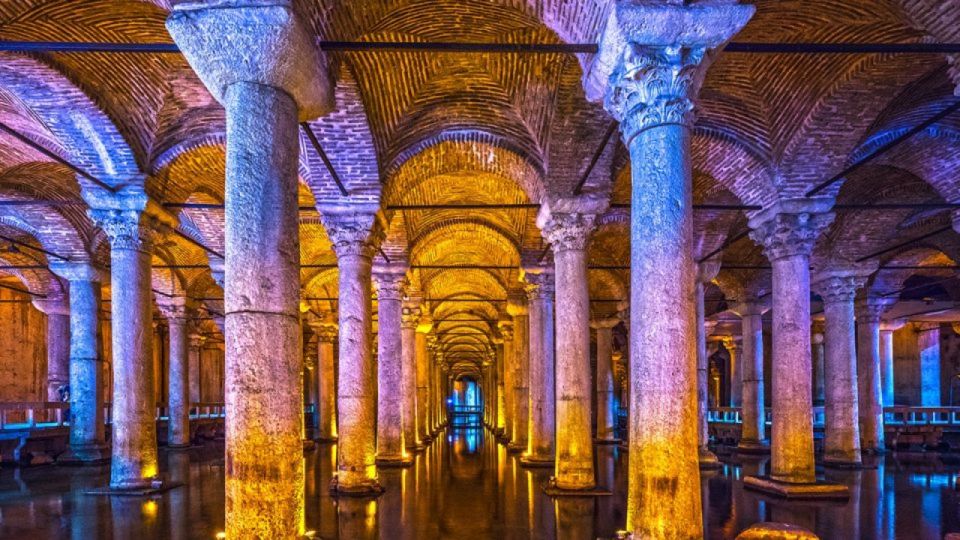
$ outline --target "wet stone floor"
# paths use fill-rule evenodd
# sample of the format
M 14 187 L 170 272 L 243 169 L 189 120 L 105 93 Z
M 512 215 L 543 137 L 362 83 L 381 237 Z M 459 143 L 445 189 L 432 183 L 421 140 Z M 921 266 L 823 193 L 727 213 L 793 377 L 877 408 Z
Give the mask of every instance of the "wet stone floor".
M 598 481 L 615 494 L 607 497 L 550 499 L 539 490 L 553 470 L 520 468 L 515 455 L 510 455 L 482 430 L 447 431 L 422 454 L 411 468 L 382 470 L 380 475 L 387 492 L 377 500 L 332 499 L 326 490 L 335 467 L 336 446 L 322 445 L 306 455 L 307 527 L 323 539 L 534 539 L 581 540 L 612 537 L 625 523 L 626 453 L 615 447 L 597 447 Z M 184 451 L 160 451 L 165 473 L 186 485 L 151 498 L 85 496 L 83 490 L 107 483 L 108 467 L 74 468 L 44 467 L 0 470 L 0 538 L 37 540 L 48 539 L 214 539 L 223 528 L 224 471 L 222 445 L 212 444 Z M 766 461 L 735 462 L 732 456 L 720 471 L 705 473 L 702 484 L 707 538 L 728 540 L 755 521 L 776 520 L 805 524 L 826 539 L 941 539 L 945 533 L 960 531 L 960 498 L 955 477 L 960 470 L 960 456 L 900 453 L 887 455 L 873 468 L 860 471 L 821 471 L 827 478 L 850 485 L 852 497 L 846 504 L 786 504 L 742 490 L 741 477 L 766 470 Z

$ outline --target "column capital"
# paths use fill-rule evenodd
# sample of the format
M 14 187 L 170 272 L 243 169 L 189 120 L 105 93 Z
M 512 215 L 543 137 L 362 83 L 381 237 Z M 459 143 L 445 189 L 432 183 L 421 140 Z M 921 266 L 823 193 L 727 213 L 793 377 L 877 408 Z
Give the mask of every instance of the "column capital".
M 527 303 L 527 296 L 524 290 L 513 290 L 508 291 L 507 298 L 506 311 L 511 317 L 515 317 L 528 315 L 529 311 Z
M 82 194 L 89 207 L 87 213 L 91 220 L 105 232 L 112 249 L 131 250 L 151 252 L 158 237 L 177 226 L 177 218 L 148 196 L 144 190 L 145 176 L 140 176 L 130 180 L 116 192 L 111 193 L 97 189 L 85 189 Z
M 512 320 L 500 320 L 497 324 L 500 334 L 501 339 L 505 342 L 512 341 L 514 336 L 514 324 Z
M 811 280 L 811 288 L 819 294 L 825 304 L 840 302 L 852 302 L 858 290 L 864 286 L 870 275 L 876 271 L 879 265 L 875 262 L 863 263 L 830 267 L 823 270 L 816 271 Z
M 427 334 L 428 338 L 433 334 L 429 334 L 433 330 L 434 323 L 433 319 L 430 313 L 421 309 L 421 312 L 418 324 L 416 329 L 417 333 Z
M 327 321 L 314 321 L 309 324 L 315 335 L 316 335 L 319 342 L 329 343 L 333 343 L 336 339 L 338 331 L 338 325 L 335 323 Z
M 203 335 L 198 333 L 191 333 L 189 336 L 190 344 L 190 348 L 196 350 L 200 349 L 203 345 L 207 338 Z
M 611 317 L 611 318 L 592 319 L 590 322 L 590 327 L 596 330 L 605 329 L 611 329 L 620 323 L 620 319 Z
M 253 83 L 280 89 L 292 97 L 298 106 L 300 122 L 326 114 L 334 108 L 334 84 L 329 74 L 327 56 L 316 46 L 313 34 L 293 7 L 292 0 L 277 0 L 269 2 L 254 2 L 234 0 L 190 0 L 176 3 L 166 22 L 167 29 L 191 66 L 217 100 L 224 104 L 228 88 L 235 83 Z
M 743 300 L 733 304 L 730 309 L 742 318 L 750 316 L 761 316 L 765 313 L 770 310 L 770 303 L 756 300 Z
M 741 345 L 739 336 L 729 335 L 724 335 L 720 336 L 720 340 L 723 344 L 726 349 L 735 351 L 739 349 Z
M 186 324 L 190 319 L 193 314 L 192 306 L 189 305 L 186 298 L 180 297 L 168 298 L 158 299 L 156 303 L 156 307 L 168 322 L 172 324 Z
M 609 201 L 603 196 L 595 194 L 585 194 L 576 198 L 562 198 L 546 202 L 541 207 L 537 217 L 536 224 L 541 229 L 543 237 L 550 245 L 554 252 L 586 249 L 589 238 L 595 227 L 596 217 L 604 212 L 609 207 Z
M 893 332 L 900 329 L 905 325 L 906 321 L 901 319 L 895 319 L 893 320 L 882 320 L 880 326 L 881 332 Z
M 522 269 L 522 273 L 521 280 L 524 284 L 524 288 L 529 302 L 545 299 L 552 298 L 555 290 L 554 274 L 552 269 L 543 267 L 527 267 Z
M 372 279 L 377 289 L 377 295 L 379 299 L 386 299 L 401 300 L 403 297 L 403 290 L 406 280 L 406 267 L 398 265 L 378 265 L 373 268 Z
M 753 15 L 754 7 L 733 2 L 700 2 L 689 6 L 679 2 L 657 3 L 621 0 L 614 3 L 600 39 L 599 52 L 587 68 L 584 83 L 587 98 L 592 101 L 604 100 L 605 108 L 622 124 L 621 128 L 627 143 L 643 129 L 666 124 L 692 125 L 693 99 L 698 91 L 709 61 L 703 62 L 708 51 L 721 45 L 742 29 Z
M 749 220 L 750 238 L 762 246 L 765 254 L 770 261 L 774 261 L 796 255 L 810 256 L 819 234 L 833 222 L 834 214 L 830 211 L 834 202 L 832 198 L 789 199 L 781 201 L 757 213 Z
M 106 271 L 88 262 L 50 262 L 49 267 L 50 271 L 56 275 L 70 282 L 79 281 L 83 281 L 100 283 L 104 280 L 104 276 L 107 275 Z
M 937 322 L 913 322 L 914 329 L 919 333 L 927 332 L 937 330 L 935 331 L 940 331 L 941 323 Z
M 874 323 L 880 323 L 882 315 L 896 302 L 896 298 L 886 297 L 869 296 L 856 301 L 855 306 L 855 311 L 857 322 Z
M 701 283 L 708 283 L 715 279 L 719 272 L 722 263 L 718 260 L 709 260 L 697 264 L 697 280 Z
M 708 320 L 704 322 L 704 336 L 711 336 L 715 330 L 718 324 L 717 321 Z
M 338 258 L 352 255 L 372 259 L 380 242 L 382 241 L 384 234 L 378 218 L 376 205 L 350 205 L 336 205 L 324 206 L 320 208 L 322 222 Z
M 402 308 L 401 315 L 401 328 L 410 329 L 416 329 L 420 321 L 422 311 L 418 304 L 409 304 L 405 302 Z

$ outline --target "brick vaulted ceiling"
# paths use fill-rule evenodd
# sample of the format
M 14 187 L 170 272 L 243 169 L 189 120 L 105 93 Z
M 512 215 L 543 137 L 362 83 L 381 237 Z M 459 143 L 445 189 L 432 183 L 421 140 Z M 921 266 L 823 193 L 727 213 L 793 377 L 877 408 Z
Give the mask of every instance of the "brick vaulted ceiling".
M 533 55 L 379 51 L 333 53 L 337 104 L 335 112 L 310 124 L 352 199 L 381 202 L 389 225 L 383 253 L 414 265 L 518 266 L 536 261 L 544 247 L 531 208 L 394 210 L 395 206 L 468 204 L 536 204 L 549 195 L 570 194 L 590 164 L 612 120 L 599 105 L 586 100 L 581 79 L 591 56 L 554 53 Z M 695 203 L 763 205 L 805 192 L 952 103 L 959 71 L 940 55 L 720 53 L 712 65 L 700 94 L 693 143 Z M 106 183 L 117 184 L 134 175 L 147 174 L 147 192 L 163 203 L 221 203 L 224 189 L 225 113 L 178 54 L 74 53 L 26 54 L 0 53 L 0 121 Z M 611 0 L 297 0 L 296 5 L 320 40 L 361 41 L 535 43 L 595 43 L 612 4 Z M 902 43 L 960 41 L 960 0 L 758 0 L 756 15 L 736 40 L 757 42 Z M 6 133 L 0 135 L 0 200 L 45 200 L 46 204 L 0 206 L 0 233 L 60 256 L 106 262 L 107 247 L 79 204 L 81 182 L 71 170 Z M 826 190 L 841 203 L 898 202 L 960 202 L 960 113 L 923 131 Z M 8 0 L 0 4 L 0 40 L 170 43 L 164 22 L 173 2 L 114 0 Z M 519 287 L 517 269 L 417 269 L 411 279 L 426 297 L 477 300 L 433 303 L 434 316 L 486 332 L 503 313 L 504 304 L 483 301 L 504 298 Z M 842 211 L 816 247 L 815 264 L 838 258 L 859 258 L 951 224 L 949 210 Z M 154 289 L 208 299 L 220 297 L 203 249 L 179 236 L 162 241 L 154 262 L 159 266 L 191 266 L 155 269 Z M 336 297 L 335 258 L 315 210 L 301 214 L 304 297 L 316 299 Z M 769 274 L 764 257 L 758 247 L 743 238 L 719 255 L 726 266 L 716 281 L 729 300 L 769 291 Z M 589 248 L 590 264 L 615 267 L 629 264 L 628 214 L 620 207 L 603 216 Z M 613 203 L 629 203 L 630 175 L 627 153 L 618 141 L 605 147 L 586 183 L 586 190 L 610 194 Z M 943 265 L 960 258 L 960 238 L 948 231 L 880 256 L 883 264 Z M 342 198 L 330 174 L 306 137 L 301 137 L 301 206 Z M 746 229 L 744 212 L 711 210 L 696 212 L 697 254 L 704 255 Z M 222 253 L 224 212 L 217 208 L 181 209 L 181 232 Z M 598 301 L 626 298 L 628 272 L 614 268 L 590 271 L 590 295 Z M 42 270 L 15 271 L 24 286 L 36 293 L 53 295 L 61 284 Z M 52 255 L 37 250 L 4 250 L 0 239 L 0 265 L 46 264 Z M 890 292 L 915 274 L 942 275 L 944 270 L 881 271 L 871 287 Z M 616 311 L 616 302 L 594 302 L 597 315 Z M 332 309 L 330 300 L 310 300 L 314 312 Z M 205 300 L 213 314 L 223 307 L 217 300 Z

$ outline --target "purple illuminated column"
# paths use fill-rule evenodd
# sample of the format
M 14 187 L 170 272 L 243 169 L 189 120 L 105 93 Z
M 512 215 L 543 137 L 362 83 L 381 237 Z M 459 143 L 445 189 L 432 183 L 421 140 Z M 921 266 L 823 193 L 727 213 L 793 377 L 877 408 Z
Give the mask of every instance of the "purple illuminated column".
M 32 302 L 33 306 L 46 315 L 47 321 L 47 384 L 46 401 L 53 402 L 59 402 L 63 400 L 61 396 L 67 396 L 69 392 L 70 336 L 70 313 L 68 297 L 62 293 L 48 293 L 46 298 L 35 298 Z M 51 285 L 55 286 L 60 282 L 55 279 Z
M 168 425 L 167 446 L 173 448 L 190 446 L 191 442 L 189 416 L 190 405 L 189 386 L 189 361 L 188 354 L 190 311 L 183 298 L 164 299 L 164 304 L 158 304 L 158 309 L 168 321 L 169 334 L 168 415 Z
M 696 282 L 694 286 L 695 306 L 697 390 L 698 416 L 698 458 L 700 469 L 715 469 L 721 466 L 718 457 L 708 448 L 709 438 L 709 429 L 707 416 L 709 407 L 709 354 L 707 346 L 707 336 L 712 333 L 715 323 L 705 321 L 704 293 L 706 284 L 715 278 L 719 270 L 719 262 L 706 262 L 698 264 Z
M 769 453 L 769 442 L 766 437 L 764 371 L 764 348 L 762 314 L 767 310 L 760 302 L 746 301 L 735 305 L 733 310 L 741 316 L 742 337 L 741 372 L 742 394 L 742 406 L 741 410 L 742 424 L 741 436 L 737 449 L 740 453 Z
M 402 305 L 401 322 L 401 344 L 402 348 L 401 365 L 402 420 L 406 449 L 416 451 L 424 448 L 418 437 L 418 423 L 416 406 L 417 400 L 416 361 L 416 330 L 421 314 L 419 298 L 412 296 Z
M 895 331 L 903 327 L 904 321 L 882 321 L 880 329 L 881 381 L 882 379 L 882 402 L 884 407 L 891 407 L 896 406 L 895 399 L 894 384 L 895 380 L 894 369 L 893 335 Z
M 405 268 L 397 267 L 378 267 L 374 274 L 378 303 L 378 351 L 377 374 L 378 389 L 377 396 L 377 454 L 376 461 L 379 466 L 395 466 L 408 465 L 412 462 L 407 458 L 404 443 L 402 353 L 401 319 L 402 315 L 402 288 L 405 277 Z
M 857 333 L 857 372 L 859 395 L 859 425 L 861 440 L 861 451 L 868 453 L 882 452 L 884 448 L 883 397 L 882 392 L 881 359 L 881 315 L 893 304 L 892 299 L 877 297 L 868 297 L 857 302 L 856 309 Z

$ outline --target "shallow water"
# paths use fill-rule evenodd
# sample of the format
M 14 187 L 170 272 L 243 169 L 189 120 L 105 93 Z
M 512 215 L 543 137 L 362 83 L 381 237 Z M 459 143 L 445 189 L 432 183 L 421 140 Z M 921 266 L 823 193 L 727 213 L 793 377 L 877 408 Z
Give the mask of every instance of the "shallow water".
M 552 469 L 525 469 L 517 466 L 517 459 L 480 430 L 457 430 L 435 441 L 410 468 L 381 470 L 381 480 L 388 491 L 377 500 L 332 499 L 326 490 L 335 467 L 335 446 L 322 445 L 306 456 L 307 527 L 326 539 L 527 539 L 574 540 L 612 537 L 625 523 L 626 453 L 615 447 L 597 447 L 598 482 L 615 493 L 610 497 L 549 499 L 538 488 L 552 473 Z M 85 488 L 104 485 L 110 475 L 107 467 L 77 469 L 53 467 L 0 470 L 0 538 L 31 539 L 212 539 L 223 527 L 223 468 L 222 445 L 213 444 L 185 451 L 160 451 L 165 473 L 187 485 L 151 498 L 101 497 L 82 494 Z M 705 516 L 707 536 L 712 539 L 734 538 L 739 531 L 759 520 L 790 521 L 808 526 L 826 539 L 941 539 L 946 532 L 960 532 L 960 504 L 955 477 L 960 470 L 960 458 L 927 454 L 890 454 L 873 468 L 860 471 L 824 471 L 827 478 L 850 485 L 852 497 L 846 504 L 784 504 L 741 489 L 741 476 L 765 471 L 766 461 L 728 462 L 722 470 L 704 474 L 701 491 L 708 506 Z

